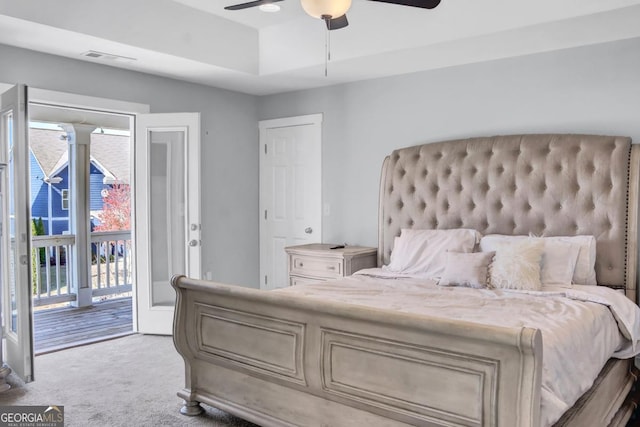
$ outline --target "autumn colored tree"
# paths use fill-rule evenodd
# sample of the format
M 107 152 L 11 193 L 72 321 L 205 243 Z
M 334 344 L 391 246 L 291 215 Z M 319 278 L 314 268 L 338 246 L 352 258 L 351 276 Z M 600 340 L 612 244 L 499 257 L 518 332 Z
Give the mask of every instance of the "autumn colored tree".
M 131 214 L 130 191 L 130 186 L 126 184 L 116 183 L 109 189 L 105 189 L 106 193 L 103 197 L 103 211 L 98 216 L 100 224 L 95 227 L 95 231 L 106 231 L 127 230 L 131 230 Z

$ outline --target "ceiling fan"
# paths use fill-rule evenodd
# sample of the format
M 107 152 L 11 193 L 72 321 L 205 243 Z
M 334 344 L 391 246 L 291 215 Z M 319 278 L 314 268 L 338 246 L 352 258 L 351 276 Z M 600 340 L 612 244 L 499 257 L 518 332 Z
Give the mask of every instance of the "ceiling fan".
M 334 30 L 346 27 L 348 24 L 346 13 L 351 4 L 351 0 L 301 0 L 302 7 L 310 16 L 324 20 L 328 30 Z M 375 1 L 394 4 L 428 9 L 432 9 L 438 6 L 441 0 L 371 0 Z M 233 5 L 223 8 L 226 10 L 238 10 L 265 5 L 282 1 L 283 0 L 257 0 Z

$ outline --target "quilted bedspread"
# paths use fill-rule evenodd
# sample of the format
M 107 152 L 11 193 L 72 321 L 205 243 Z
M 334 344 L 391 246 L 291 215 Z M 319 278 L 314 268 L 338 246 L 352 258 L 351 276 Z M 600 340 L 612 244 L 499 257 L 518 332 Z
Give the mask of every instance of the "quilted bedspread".
M 593 383 L 607 360 L 612 357 L 627 358 L 637 354 L 640 340 L 640 309 L 622 294 L 606 287 L 592 286 L 575 286 L 567 287 L 545 286 L 541 292 L 533 292 L 455 287 L 440 287 L 432 280 L 414 277 L 397 277 L 378 269 L 370 269 L 340 280 L 273 290 L 304 296 L 403 312 L 463 320 L 489 325 L 536 328 L 541 330 L 543 342 L 543 364 L 541 406 L 541 420 L 543 426 L 553 425 Z

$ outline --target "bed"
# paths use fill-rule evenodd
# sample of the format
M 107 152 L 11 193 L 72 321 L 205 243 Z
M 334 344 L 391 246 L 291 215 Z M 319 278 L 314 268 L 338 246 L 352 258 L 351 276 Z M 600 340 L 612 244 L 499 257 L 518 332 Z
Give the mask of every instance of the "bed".
M 528 326 L 488 324 L 352 302 L 345 300 L 309 296 L 319 285 L 290 292 L 256 290 L 175 276 L 172 283 L 177 293 L 173 342 L 185 361 L 185 388 L 177 393 L 185 402 L 182 413 L 190 416 L 201 413 L 200 403 L 206 403 L 263 426 L 541 426 L 546 414 L 541 412 L 544 378 L 542 331 Z M 627 137 L 551 134 L 502 136 L 448 141 L 394 150 L 384 161 L 380 185 L 378 265 L 389 265 L 395 238 L 404 230 L 474 229 L 483 235 L 595 236 L 597 289 L 612 288 L 636 303 L 637 219 L 640 152 Z M 625 425 L 635 407 L 630 394 L 636 377 L 632 359 L 610 358 L 587 390 L 553 425 Z M 368 280 L 360 276 L 345 279 L 347 285 Z

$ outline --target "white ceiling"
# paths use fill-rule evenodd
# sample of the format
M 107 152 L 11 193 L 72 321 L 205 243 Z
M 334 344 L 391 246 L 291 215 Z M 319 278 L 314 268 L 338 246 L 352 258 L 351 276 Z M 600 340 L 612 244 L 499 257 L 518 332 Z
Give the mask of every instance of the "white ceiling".
M 328 66 L 328 77 L 324 76 L 325 23 L 305 15 L 298 0 L 283 0 L 279 13 L 263 13 L 256 8 L 225 12 L 224 6 L 244 1 L 224 0 L 65 0 L 0 0 L 0 43 L 53 54 L 259 95 L 276 93 L 509 57 L 624 39 L 640 36 L 640 0 L 444 0 L 436 9 L 426 10 L 364 0 L 355 0 L 347 14 L 350 24 L 347 28 L 331 32 L 331 60 Z M 89 49 L 135 59 L 126 61 L 87 58 L 81 55 Z

